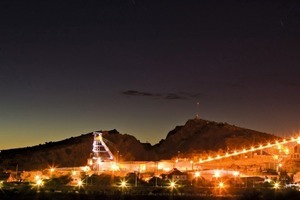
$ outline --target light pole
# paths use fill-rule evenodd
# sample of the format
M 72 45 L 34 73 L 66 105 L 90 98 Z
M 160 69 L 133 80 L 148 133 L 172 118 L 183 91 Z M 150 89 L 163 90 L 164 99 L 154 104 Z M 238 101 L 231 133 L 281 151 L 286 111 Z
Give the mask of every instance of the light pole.
M 222 193 L 222 189 L 223 190 L 225 186 L 223 182 L 221 180 L 221 183 L 220 181 L 218 185 L 219 189 L 219 195 L 223 194 Z
M 200 177 L 200 173 L 201 172 L 197 171 L 195 173 L 196 183 L 196 187 L 198 184 L 198 178 Z
M 135 172 L 135 187 L 137 187 L 137 172 Z
M 158 164 L 159 163 L 155 162 L 155 172 L 154 172 L 155 180 L 155 187 L 157 187 L 157 175 L 155 174 L 156 172 L 157 174 L 158 168 Z
M 233 173 L 234 179 L 234 186 L 236 189 L 236 185 L 237 179 L 236 181 L 237 177 L 238 175 L 239 177 L 239 172 L 238 171 L 234 171 Z
M 173 179 L 170 183 L 169 187 L 171 190 L 171 199 L 173 199 L 174 191 L 174 190 L 176 187 L 176 182 L 174 182 Z
M 43 184 L 43 182 L 41 178 L 40 180 L 39 176 L 36 181 L 36 185 L 38 190 L 38 192 L 40 192 L 40 188 Z
M 120 186 L 122 191 L 122 194 L 124 194 L 124 190 L 127 186 L 127 182 L 125 180 L 121 180 Z
M 276 192 L 280 187 L 280 183 L 279 182 L 275 182 L 273 187 L 275 190 Z

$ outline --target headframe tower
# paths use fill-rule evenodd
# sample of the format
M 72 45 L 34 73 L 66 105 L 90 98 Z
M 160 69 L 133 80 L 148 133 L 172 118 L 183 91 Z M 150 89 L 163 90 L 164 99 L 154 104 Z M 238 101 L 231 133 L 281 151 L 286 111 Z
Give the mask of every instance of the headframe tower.
M 103 140 L 101 132 L 94 132 L 93 151 L 93 159 L 101 159 L 101 161 L 113 161 L 114 159 L 114 157 L 110 150 L 107 146 Z
M 103 140 L 102 133 L 100 132 L 93 132 L 94 137 L 93 146 L 91 157 L 88 161 L 88 164 L 93 167 L 94 170 L 100 170 L 101 163 L 105 162 L 109 162 L 114 161 L 114 157 L 110 150 Z

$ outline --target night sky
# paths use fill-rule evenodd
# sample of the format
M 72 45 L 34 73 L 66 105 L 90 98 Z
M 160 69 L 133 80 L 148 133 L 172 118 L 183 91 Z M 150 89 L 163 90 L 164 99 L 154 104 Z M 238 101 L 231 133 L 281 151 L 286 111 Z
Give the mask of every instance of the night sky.
M 186 1 L 172 0 L 168 1 L 116 0 L 81 1 L 50 1 L 46 0 L 26 1 L 2 0 L 0 7 L 0 149 L 24 147 L 60 140 L 98 130 L 107 130 L 116 129 L 120 132 L 130 134 L 143 142 L 147 141 L 153 144 L 166 137 L 167 133 L 178 125 L 182 125 L 197 114 L 204 119 L 232 124 L 243 127 L 282 136 L 286 136 L 297 133 L 300 128 L 300 4 L 295 1 L 260 1 L 232 0 L 224 1 L 204 0 Z

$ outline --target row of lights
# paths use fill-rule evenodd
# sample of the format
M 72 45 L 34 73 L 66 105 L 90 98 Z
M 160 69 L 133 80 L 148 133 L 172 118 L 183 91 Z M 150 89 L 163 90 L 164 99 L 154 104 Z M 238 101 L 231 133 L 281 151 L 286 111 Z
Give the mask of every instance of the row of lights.
M 291 142 L 298 142 L 296 143 L 300 144 L 300 136 L 297 138 L 292 137 L 291 139 L 283 139 L 280 143 L 279 141 L 275 141 L 275 143 L 269 143 L 266 145 L 260 145 L 257 147 L 252 146 L 250 149 L 246 149 L 244 148 L 243 150 L 237 151 L 236 150 L 232 153 L 228 153 L 228 152 L 224 155 L 217 155 L 216 157 L 212 157 L 210 156 L 206 159 L 201 159 L 200 158 L 199 163 L 202 163 L 207 162 L 224 158 L 228 158 L 229 157 L 234 156 L 251 152 L 258 150 L 262 150 L 263 149 L 272 147 L 277 146 L 279 150 L 280 148 L 281 150 L 281 146 L 279 145 L 285 144 Z M 289 154 L 289 150 L 287 149 L 286 149 L 283 151 L 287 154 Z
M 38 175 L 35 177 L 36 181 L 36 186 L 39 188 L 43 186 L 43 182 L 42 178 Z M 127 182 L 128 181 L 124 180 L 125 179 L 121 180 L 120 185 L 119 185 L 122 189 L 122 191 L 126 188 L 128 187 Z M 171 189 L 172 193 L 175 188 L 176 190 L 177 185 L 175 181 L 170 181 L 169 186 L 169 188 Z M 219 178 L 221 177 L 221 171 L 219 170 L 215 170 L 214 175 L 214 177 Z M 221 189 L 225 188 L 225 183 L 221 181 L 218 184 L 218 188 Z M 279 182 L 275 182 L 273 188 L 277 190 L 278 189 L 280 188 L 280 184 Z M 83 181 L 79 180 L 76 186 L 80 188 L 83 187 Z M 232 176 L 236 177 L 240 174 L 239 173 L 238 171 L 235 171 L 231 173 L 234 175 Z M 200 172 L 198 171 L 196 172 L 195 173 L 195 177 L 200 177 Z M 53 169 L 53 170 L 49 170 L 54 173 L 54 168 L 50 168 Z M 0 189 L 2 186 L 2 182 L 0 182 Z M 77 172 L 73 171 L 74 172 L 76 173 Z

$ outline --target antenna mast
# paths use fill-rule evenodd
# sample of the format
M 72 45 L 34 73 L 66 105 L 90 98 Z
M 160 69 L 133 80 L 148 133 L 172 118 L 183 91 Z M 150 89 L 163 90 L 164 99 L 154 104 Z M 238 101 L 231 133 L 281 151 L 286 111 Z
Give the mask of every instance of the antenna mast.
M 197 102 L 196 105 L 196 119 L 199 119 L 199 102 Z

